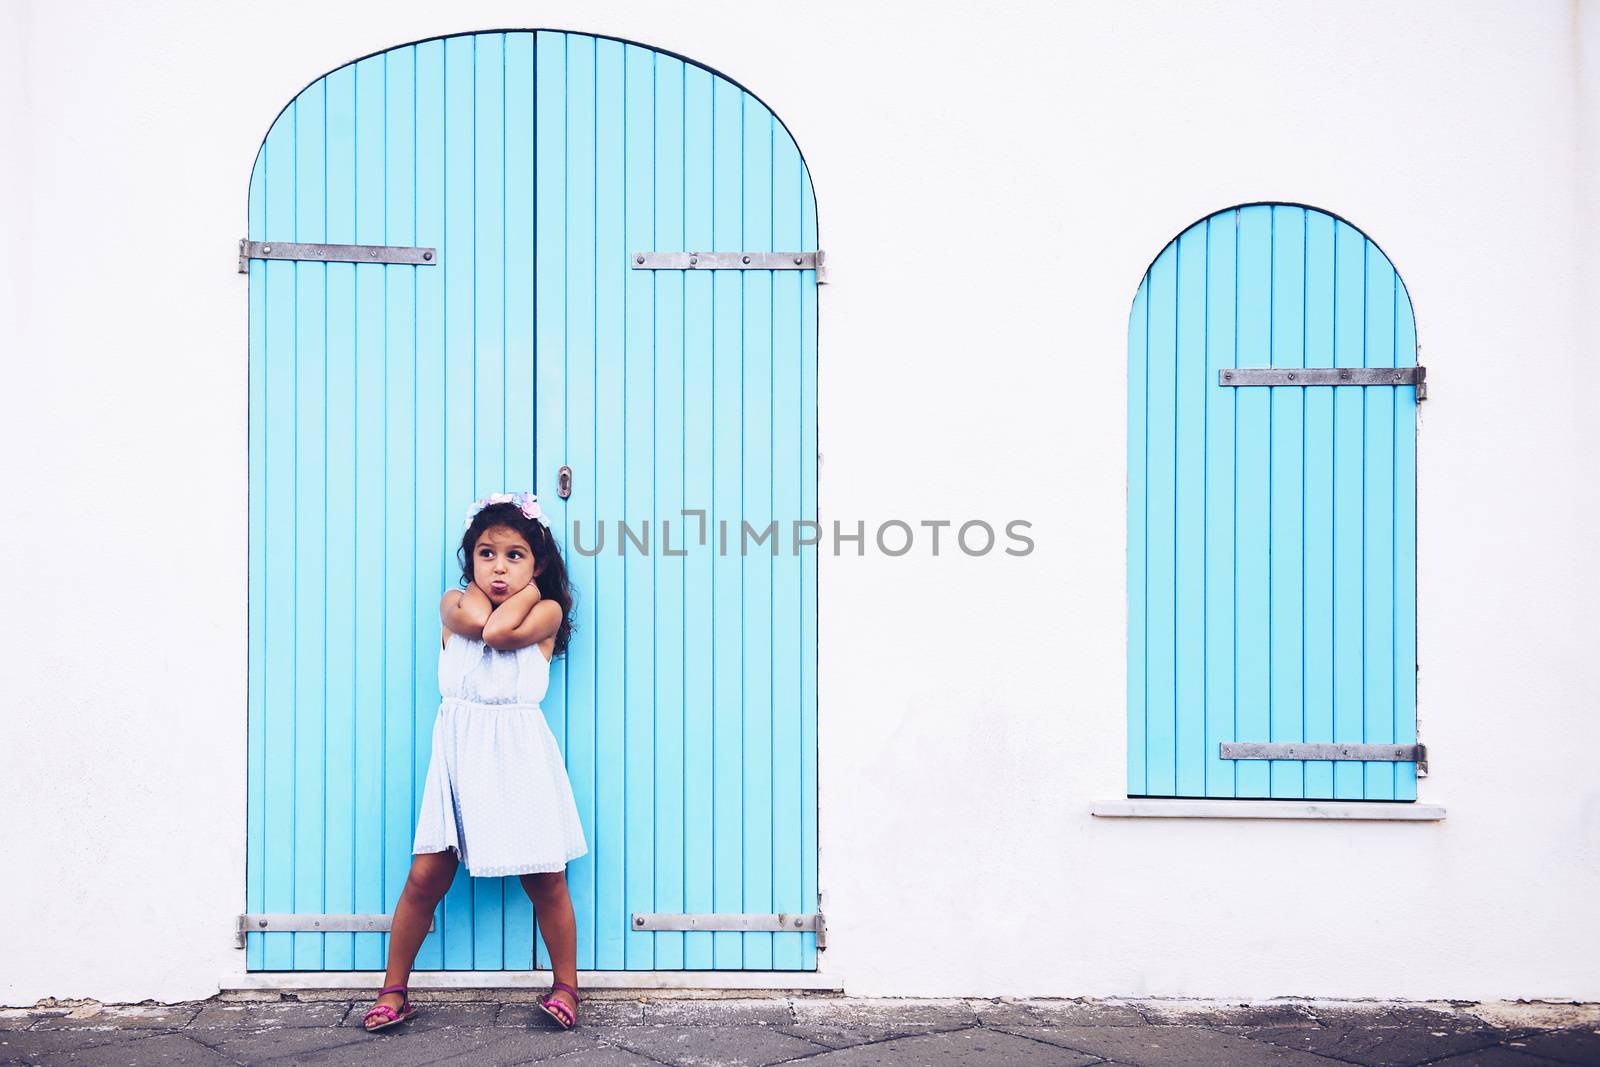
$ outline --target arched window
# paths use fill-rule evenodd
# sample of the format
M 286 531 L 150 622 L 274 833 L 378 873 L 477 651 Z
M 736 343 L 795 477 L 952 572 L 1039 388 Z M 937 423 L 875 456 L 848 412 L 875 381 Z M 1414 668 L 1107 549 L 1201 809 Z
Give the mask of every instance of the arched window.
M 1408 293 L 1386 255 L 1357 228 L 1315 207 L 1272 203 L 1225 209 L 1190 226 L 1155 257 L 1134 298 L 1129 327 L 1128 488 L 1128 795 L 1134 796 L 1301 798 L 1412 800 L 1416 798 L 1416 405 L 1420 388 L 1414 319 Z

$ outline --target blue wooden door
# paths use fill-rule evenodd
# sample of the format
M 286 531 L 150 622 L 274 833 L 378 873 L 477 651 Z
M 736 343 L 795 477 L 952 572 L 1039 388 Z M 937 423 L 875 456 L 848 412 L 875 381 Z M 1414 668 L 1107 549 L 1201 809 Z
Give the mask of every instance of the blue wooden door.
M 1414 800 L 1416 763 L 1367 760 L 1223 759 L 1222 742 L 1324 742 L 1402 745 L 1416 742 L 1416 386 L 1405 385 L 1222 385 L 1218 373 L 1229 367 L 1388 368 L 1416 366 L 1415 326 L 1407 291 L 1384 253 L 1358 230 L 1325 212 L 1294 205 L 1260 204 L 1219 212 L 1191 226 L 1157 255 L 1138 290 L 1130 316 L 1128 437 L 1128 793 L 1139 796 L 1316 798 Z
M 252 240 L 434 247 L 428 264 L 250 261 L 250 646 L 247 912 L 274 915 L 389 914 L 403 885 L 437 702 L 438 598 L 459 572 L 453 553 L 467 506 L 486 492 L 533 487 L 560 535 L 577 594 L 573 647 L 555 666 L 543 709 L 566 758 L 591 852 L 569 866 L 582 969 L 815 969 L 815 933 L 630 930 L 632 913 L 809 913 L 816 911 L 815 549 L 718 553 L 716 529 L 815 518 L 815 271 L 630 271 L 633 251 L 816 249 L 814 201 L 807 171 L 788 132 L 754 96 L 705 68 L 647 48 L 585 35 L 533 31 L 452 36 L 392 49 L 338 69 L 304 89 L 271 126 L 251 178 L 248 233 Z M 550 966 L 528 902 L 514 877 L 471 879 L 463 868 L 441 905 L 417 968 L 491 970 Z M 249 969 L 382 969 L 386 933 L 288 931 L 247 934 Z M 633 538 L 619 554 L 619 521 L 637 535 L 649 522 L 650 554 Z M 572 470 L 570 498 L 556 495 L 560 468 Z M 680 555 L 663 555 L 663 520 Z

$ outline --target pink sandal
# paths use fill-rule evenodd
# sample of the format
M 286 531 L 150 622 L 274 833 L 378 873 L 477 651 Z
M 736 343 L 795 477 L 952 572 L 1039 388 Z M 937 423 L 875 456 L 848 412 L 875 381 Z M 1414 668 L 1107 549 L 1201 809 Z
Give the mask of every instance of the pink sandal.
M 397 992 L 402 995 L 403 1001 L 398 1013 L 390 1005 L 379 1004 L 367 1011 L 363 1017 L 363 1026 L 369 1032 L 385 1029 L 405 1021 L 415 1015 L 418 1011 L 405 996 L 407 989 L 405 983 L 381 989 L 378 996 Z M 387 1020 L 371 1026 L 369 1021 L 375 1016 Z
M 575 1004 L 581 999 L 577 989 L 563 982 L 555 981 L 552 985 L 552 992 L 538 1002 L 539 1006 L 565 1029 L 570 1029 L 578 1022 L 575 1010 L 570 1008 L 562 1001 L 555 997 L 555 989 L 563 990 L 571 995 Z

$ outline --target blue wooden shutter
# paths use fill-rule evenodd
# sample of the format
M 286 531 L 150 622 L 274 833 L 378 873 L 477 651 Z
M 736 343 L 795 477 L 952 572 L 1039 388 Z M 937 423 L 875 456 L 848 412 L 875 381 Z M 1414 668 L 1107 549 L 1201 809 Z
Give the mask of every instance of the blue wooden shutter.
M 1224 367 L 1413 367 L 1417 349 L 1409 296 L 1388 258 L 1361 232 L 1325 212 L 1293 205 L 1263 204 L 1219 212 L 1192 226 L 1160 252 L 1139 287 L 1130 317 L 1128 439 L 1128 793 L 1137 796 L 1416 799 L 1415 763 L 1314 760 L 1224 760 L 1221 741 L 1411 743 L 1416 741 L 1416 387 L 1407 385 L 1222 386 L 1217 373 Z
M 694 275 L 629 271 L 629 250 L 816 248 L 814 199 L 803 161 L 784 128 L 756 98 L 701 66 L 616 40 L 541 31 L 459 35 L 392 49 L 334 71 L 302 91 L 271 127 L 251 177 L 248 234 L 251 240 L 434 246 L 439 259 L 427 266 L 250 260 L 250 646 L 247 912 L 273 914 L 390 914 L 404 881 L 437 704 L 438 597 L 460 572 L 454 555 L 467 505 L 489 491 L 534 487 L 564 535 L 578 519 L 589 549 L 603 520 L 608 544 L 597 557 L 563 545 L 577 589 L 575 644 L 555 666 L 543 711 L 566 756 L 591 852 L 569 866 L 582 969 L 815 969 L 815 933 L 630 931 L 631 912 L 808 913 L 816 910 L 815 552 L 723 556 L 686 538 L 680 508 L 701 508 L 732 526 L 816 517 L 816 272 Z M 420 969 L 522 969 L 550 964 L 516 878 L 472 879 L 460 871 L 415 964 Z M 288 932 L 247 935 L 249 969 L 382 969 L 386 934 Z M 616 522 L 640 531 L 652 519 L 651 555 L 617 554 Z M 557 499 L 555 472 L 565 463 L 575 471 L 571 500 Z M 662 519 L 687 557 L 661 556 Z

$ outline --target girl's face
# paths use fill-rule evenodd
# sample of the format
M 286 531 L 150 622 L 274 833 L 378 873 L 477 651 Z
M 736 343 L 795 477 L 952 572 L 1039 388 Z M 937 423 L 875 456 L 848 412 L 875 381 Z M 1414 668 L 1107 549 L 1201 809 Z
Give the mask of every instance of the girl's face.
M 498 605 L 527 586 L 536 574 L 532 553 L 523 536 L 508 526 L 490 526 L 480 535 L 474 548 L 474 582 L 488 597 L 493 604 Z

